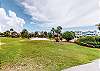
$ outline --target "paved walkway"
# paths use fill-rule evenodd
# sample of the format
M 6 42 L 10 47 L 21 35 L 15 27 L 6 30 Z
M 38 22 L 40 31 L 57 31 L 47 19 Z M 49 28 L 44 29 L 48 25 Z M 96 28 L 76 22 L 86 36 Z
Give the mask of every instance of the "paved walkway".
M 67 69 L 61 70 L 64 71 L 100 71 L 100 59 L 96 60 L 91 63 L 86 64 L 73 67 Z
M 31 40 L 50 40 L 46 38 L 41 38 L 35 37 L 37 38 L 31 38 Z

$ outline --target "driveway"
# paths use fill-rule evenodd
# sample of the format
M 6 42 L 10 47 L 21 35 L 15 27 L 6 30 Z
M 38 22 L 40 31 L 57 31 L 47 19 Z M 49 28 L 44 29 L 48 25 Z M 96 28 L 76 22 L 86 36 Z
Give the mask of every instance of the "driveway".
M 91 63 L 86 64 L 73 67 L 67 69 L 61 70 L 64 71 L 100 71 L 100 59 L 96 60 L 95 60 Z

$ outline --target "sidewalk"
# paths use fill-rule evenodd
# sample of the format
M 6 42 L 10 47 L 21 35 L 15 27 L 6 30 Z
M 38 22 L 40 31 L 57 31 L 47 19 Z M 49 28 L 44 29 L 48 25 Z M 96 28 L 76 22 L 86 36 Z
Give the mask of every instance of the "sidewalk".
M 61 70 L 64 71 L 100 71 L 100 59 L 96 60 L 91 63 L 86 64 L 73 67 L 67 69 Z

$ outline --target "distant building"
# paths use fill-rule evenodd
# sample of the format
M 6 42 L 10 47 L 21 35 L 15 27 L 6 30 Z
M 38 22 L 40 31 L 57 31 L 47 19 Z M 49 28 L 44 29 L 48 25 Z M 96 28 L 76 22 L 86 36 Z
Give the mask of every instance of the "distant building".
M 75 36 L 78 37 L 82 36 L 82 31 L 75 31 Z
M 85 36 L 94 36 L 98 35 L 97 32 L 98 31 L 85 31 L 87 32 L 82 32 L 82 35 Z
M 79 31 L 75 31 L 75 35 L 76 37 L 85 36 L 100 36 L 100 32 L 96 31 L 84 31 L 86 32 Z

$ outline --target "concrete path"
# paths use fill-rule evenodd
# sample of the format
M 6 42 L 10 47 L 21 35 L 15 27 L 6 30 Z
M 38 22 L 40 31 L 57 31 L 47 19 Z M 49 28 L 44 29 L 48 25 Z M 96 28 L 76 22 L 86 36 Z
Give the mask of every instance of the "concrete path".
M 38 38 L 31 38 L 31 40 L 48 40 L 50 39 L 44 38 L 40 38 L 36 37 Z
M 100 59 L 96 60 L 95 60 L 91 63 L 86 64 L 73 67 L 67 69 L 61 70 L 64 71 L 100 71 Z

